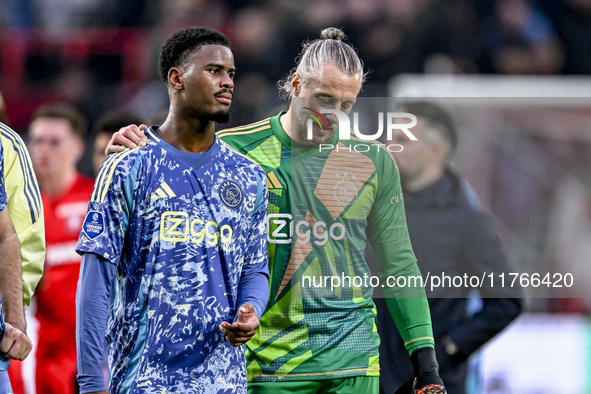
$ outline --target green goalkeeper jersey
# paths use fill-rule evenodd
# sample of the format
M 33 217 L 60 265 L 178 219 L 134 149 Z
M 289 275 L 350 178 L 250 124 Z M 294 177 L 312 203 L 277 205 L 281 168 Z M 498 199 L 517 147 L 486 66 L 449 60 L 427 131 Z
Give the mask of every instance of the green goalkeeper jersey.
M 291 140 L 280 124 L 281 114 L 250 125 L 219 131 L 221 140 L 260 165 L 266 172 L 269 191 L 268 218 L 268 243 L 270 278 L 270 299 L 256 335 L 247 343 L 247 368 L 249 381 L 314 380 L 356 376 L 379 376 L 379 338 L 376 326 L 376 311 L 372 299 L 371 274 L 365 258 L 366 243 L 370 242 L 376 256 L 380 283 L 395 321 L 409 352 L 434 344 L 428 306 L 423 287 L 384 287 L 387 278 L 420 276 L 408 234 L 398 170 L 392 157 L 380 143 L 353 139 L 338 141 L 338 132 L 327 145 L 304 147 Z

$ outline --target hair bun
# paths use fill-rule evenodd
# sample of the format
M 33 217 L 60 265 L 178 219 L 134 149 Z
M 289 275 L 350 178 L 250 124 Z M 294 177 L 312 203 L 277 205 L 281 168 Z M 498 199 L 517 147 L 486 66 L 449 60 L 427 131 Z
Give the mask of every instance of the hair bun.
M 321 38 L 324 39 L 332 39 L 341 41 L 341 40 L 345 38 L 345 36 L 344 32 L 340 29 L 332 27 L 324 29 L 321 32 Z

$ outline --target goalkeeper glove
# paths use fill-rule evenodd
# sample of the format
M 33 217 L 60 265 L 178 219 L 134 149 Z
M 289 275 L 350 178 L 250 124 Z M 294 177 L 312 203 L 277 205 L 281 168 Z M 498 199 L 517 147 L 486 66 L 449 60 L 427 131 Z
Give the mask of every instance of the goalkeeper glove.
M 430 347 L 425 347 L 417 350 L 412 353 L 411 357 L 415 378 L 412 394 L 447 394 L 443 382 L 439 376 L 438 371 L 438 365 L 435 354 L 435 349 Z

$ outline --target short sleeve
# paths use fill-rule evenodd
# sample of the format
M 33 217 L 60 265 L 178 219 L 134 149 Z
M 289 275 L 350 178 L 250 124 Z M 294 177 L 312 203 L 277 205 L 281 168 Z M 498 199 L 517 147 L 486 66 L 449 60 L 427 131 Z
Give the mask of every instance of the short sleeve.
M 80 254 L 87 253 L 94 253 L 114 264 L 118 264 L 122 253 L 125 237 L 133 208 L 133 192 L 141 159 L 137 159 L 137 154 L 131 155 L 136 150 L 127 150 L 123 152 L 110 155 L 103 163 L 98 174 L 88 207 L 87 213 L 83 223 L 76 251 Z

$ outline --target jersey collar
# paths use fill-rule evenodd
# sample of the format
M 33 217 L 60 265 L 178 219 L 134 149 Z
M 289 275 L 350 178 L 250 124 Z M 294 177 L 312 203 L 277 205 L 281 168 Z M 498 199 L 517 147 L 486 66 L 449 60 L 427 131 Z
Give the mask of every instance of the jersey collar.
M 184 152 L 174 147 L 158 136 L 158 126 L 151 126 L 147 133 L 149 137 L 153 139 L 156 144 L 190 166 L 195 170 L 206 164 L 213 158 L 216 156 L 220 148 L 220 142 L 219 138 L 216 134 L 213 145 L 209 149 L 209 150 L 203 153 L 192 153 Z

